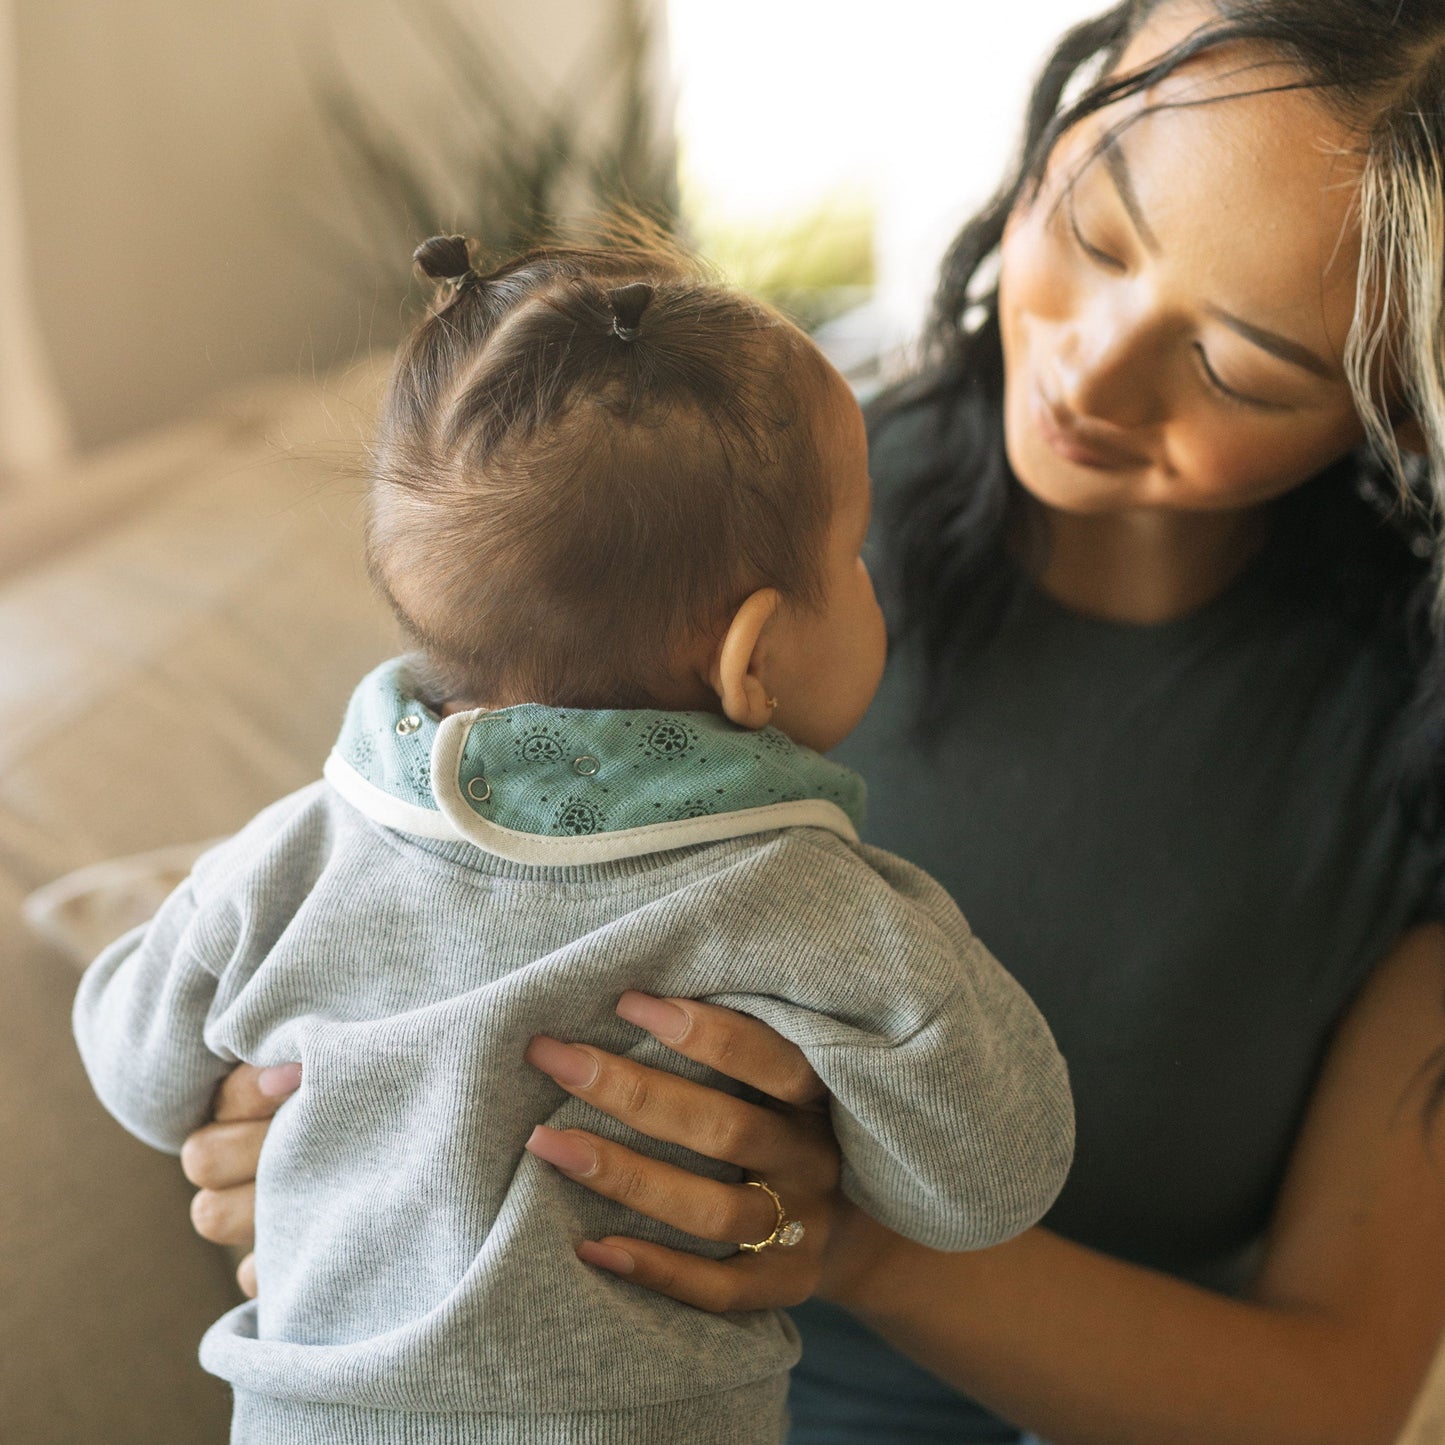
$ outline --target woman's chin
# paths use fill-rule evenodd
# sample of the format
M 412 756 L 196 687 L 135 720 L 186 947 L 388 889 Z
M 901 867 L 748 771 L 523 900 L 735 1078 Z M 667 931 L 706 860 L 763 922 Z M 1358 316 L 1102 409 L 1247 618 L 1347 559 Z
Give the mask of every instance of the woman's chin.
M 1011 435 L 1005 446 L 1011 470 L 1025 492 L 1035 501 L 1050 510 L 1081 515 L 1100 515 L 1127 510 L 1142 504 L 1138 472 L 1086 467 L 1071 463 L 1056 455 L 1037 439 L 1025 437 L 1017 445 Z

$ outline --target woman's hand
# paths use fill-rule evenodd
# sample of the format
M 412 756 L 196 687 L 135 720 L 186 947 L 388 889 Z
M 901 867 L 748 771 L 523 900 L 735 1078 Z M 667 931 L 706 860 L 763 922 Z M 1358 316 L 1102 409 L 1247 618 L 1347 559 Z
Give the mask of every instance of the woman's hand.
M 715 1261 L 631 1238 L 612 1237 L 578 1246 L 580 1259 L 709 1312 L 799 1304 L 817 1289 L 841 1196 L 838 1192 L 839 1158 L 825 1112 L 825 1091 L 798 1048 L 755 1019 L 717 1006 L 627 992 L 616 1012 L 677 1052 L 767 1094 L 775 1103 L 761 1106 L 585 1045 L 567 1045 L 542 1036 L 533 1040 L 525 1057 L 570 1093 L 644 1134 L 740 1167 L 775 1190 L 789 1219 L 802 1222 L 806 1230 L 800 1243 Z M 582 1130 L 557 1131 L 541 1125 L 526 1144 L 531 1152 L 594 1191 L 699 1238 L 733 1243 L 765 1239 L 777 1223 L 776 1209 L 764 1190 L 700 1177 Z
M 203 1238 L 216 1243 L 249 1248 L 254 1243 L 255 1183 L 262 1144 L 275 1111 L 300 1085 L 301 1065 L 292 1063 L 264 1069 L 240 1064 L 223 1080 L 217 1092 L 212 1122 L 190 1135 L 182 1149 L 181 1164 L 187 1179 L 200 1188 L 191 1206 L 192 1225 Z M 253 1254 L 248 1253 L 237 1268 L 237 1280 L 247 1296 L 255 1297 L 257 1287 Z

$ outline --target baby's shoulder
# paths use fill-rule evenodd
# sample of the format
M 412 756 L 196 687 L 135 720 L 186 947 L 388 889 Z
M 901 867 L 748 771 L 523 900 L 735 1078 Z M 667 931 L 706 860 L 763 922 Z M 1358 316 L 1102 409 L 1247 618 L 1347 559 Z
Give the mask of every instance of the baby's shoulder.
M 841 889 L 851 892 L 861 906 L 876 906 L 880 899 L 891 897 L 941 923 L 967 925 L 958 907 L 945 888 L 922 869 L 894 853 L 818 828 L 793 828 L 783 834 L 786 856 L 798 858 L 798 865 L 833 878 Z
M 907 861 L 820 829 L 800 827 L 754 838 L 733 863 L 690 900 L 690 921 L 712 979 L 728 979 L 726 988 L 706 995 L 778 1025 L 776 1010 L 758 1000 L 773 996 L 848 1026 L 843 1033 L 810 1023 L 804 1033 L 816 1045 L 851 1038 L 846 1029 L 862 1028 L 876 1038 L 897 1042 L 911 1037 L 945 1012 L 967 1011 L 1002 990 L 1001 971 L 944 890 Z
M 329 786 L 318 781 L 274 802 L 252 818 L 238 832 L 216 844 L 198 859 L 192 870 L 190 884 L 199 903 L 258 887 L 272 887 L 279 878 L 306 891 L 336 846 L 337 837 L 347 826 L 345 806 Z
M 755 881 L 764 906 L 780 927 L 831 948 L 843 938 L 864 939 L 899 956 L 933 957 L 957 961 L 968 956 L 978 945 L 968 924 L 951 895 L 926 872 L 898 856 L 818 827 L 785 829 L 767 844 L 763 869 Z

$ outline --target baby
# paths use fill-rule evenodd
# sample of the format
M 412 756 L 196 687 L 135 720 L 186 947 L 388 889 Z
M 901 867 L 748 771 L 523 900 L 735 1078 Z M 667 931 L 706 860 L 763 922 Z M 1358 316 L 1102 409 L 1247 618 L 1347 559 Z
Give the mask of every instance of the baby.
M 202 1363 L 234 1386 L 234 1441 L 752 1445 L 781 1439 L 796 1334 L 782 1312 L 703 1314 L 579 1261 L 578 1242 L 623 1233 L 722 1256 L 730 1253 L 641 1218 L 573 1183 L 523 1148 L 538 1124 L 604 1133 L 716 1178 L 737 1178 L 726 1165 L 633 1136 L 522 1062 L 530 1038 L 544 1032 L 676 1069 L 681 1061 L 613 1013 L 623 990 L 705 998 L 756 1015 L 799 1045 L 829 1089 L 848 1196 L 889 1227 L 938 1250 L 988 1247 L 1031 1225 L 1051 1203 L 1071 1161 L 1072 1115 L 1065 1070 L 1044 1022 L 935 883 L 910 865 L 858 842 L 863 782 L 820 756 L 855 727 L 884 667 L 885 629 L 861 553 L 871 509 L 864 426 L 848 387 L 803 333 L 767 307 L 701 278 L 686 259 L 651 243 L 537 250 L 481 276 L 458 236 L 419 247 L 419 266 L 443 283 L 435 309 L 400 350 L 376 447 L 369 563 L 418 652 L 380 667 L 357 688 L 324 775 L 206 855 L 151 922 L 103 952 L 80 985 L 74 1025 L 101 1100 L 135 1135 L 171 1153 L 207 1117 L 216 1083 L 237 1063 L 302 1062 L 302 1086 L 271 1125 L 256 1184 L 258 1299 L 230 1311 L 204 1337 Z M 747 1248 L 788 1247 L 805 1228 L 763 1181 L 751 1181 L 777 1217 Z

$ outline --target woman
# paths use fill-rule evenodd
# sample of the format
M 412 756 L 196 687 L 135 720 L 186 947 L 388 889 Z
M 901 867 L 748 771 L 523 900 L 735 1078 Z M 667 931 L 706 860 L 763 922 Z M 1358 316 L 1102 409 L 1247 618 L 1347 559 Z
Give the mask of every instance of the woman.
M 845 756 L 869 776 L 876 841 L 921 862 L 953 891 L 984 940 L 1035 996 L 1070 1062 L 1080 1122 L 1076 1170 L 1045 1226 L 981 1254 L 936 1255 L 897 1239 L 840 1203 L 817 1084 L 789 1046 L 754 1021 L 698 1003 L 624 998 L 626 1017 L 779 1101 L 759 1107 L 597 1052 L 542 1039 L 530 1057 L 567 1088 L 647 1134 L 688 1144 L 764 1178 L 808 1231 L 802 1244 L 717 1263 L 623 1239 L 582 1246 L 583 1258 L 708 1309 L 812 1302 L 797 1313 L 806 1343 L 793 1410 L 799 1442 L 1012 1441 L 1027 1429 L 1060 1445 L 1392 1440 L 1445 1323 L 1445 1174 L 1434 1164 L 1434 1087 L 1445 1042 L 1445 918 L 1433 719 L 1440 711 L 1428 516 L 1394 501 L 1400 487 L 1444 476 L 1445 5 L 1429 0 L 1137 0 L 1066 37 L 1031 105 L 1027 169 L 959 239 L 946 265 L 928 372 L 887 402 L 874 438 L 898 645 L 886 692 Z M 691 1177 L 581 1133 L 564 1163 L 580 1182 L 704 1238 L 744 1240 L 767 1233 L 756 1190 Z M 259 1124 L 222 1124 L 196 1137 L 188 1157 L 203 1233 L 244 1239 Z M 243 1120 L 274 1108 L 238 1073 L 221 1106 Z

